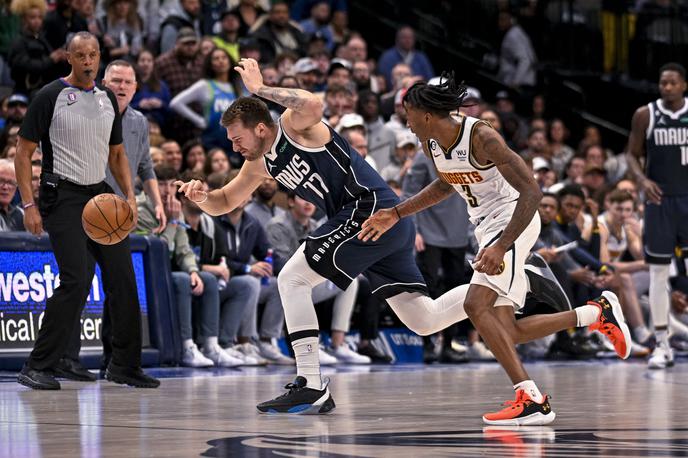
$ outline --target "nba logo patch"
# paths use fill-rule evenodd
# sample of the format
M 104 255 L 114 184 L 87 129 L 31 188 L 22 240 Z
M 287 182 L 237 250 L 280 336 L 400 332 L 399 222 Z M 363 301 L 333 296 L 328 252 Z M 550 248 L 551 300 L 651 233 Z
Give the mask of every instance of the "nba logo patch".
M 71 105 L 77 101 L 77 98 L 76 93 L 71 92 L 67 94 L 68 104 L 69 105 Z

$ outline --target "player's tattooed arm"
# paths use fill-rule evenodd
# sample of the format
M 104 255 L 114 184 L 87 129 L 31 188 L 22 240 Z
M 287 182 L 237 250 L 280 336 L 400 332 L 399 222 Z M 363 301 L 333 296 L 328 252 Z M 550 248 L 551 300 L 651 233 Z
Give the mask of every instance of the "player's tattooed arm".
M 438 178 L 415 195 L 406 200 L 397 206 L 400 218 L 412 215 L 430 207 L 444 200 L 456 192 L 452 186 Z
M 512 218 L 495 244 L 500 246 L 504 251 L 508 250 L 514 242 L 529 224 L 538 208 L 542 194 L 529 168 L 520 156 L 508 148 L 500 134 L 487 125 L 479 124 L 472 138 L 472 144 L 474 153 L 479 162 L 484 164 L 490 162 L 494 163 L 498 170 L 509 184 L 518 191 L 520 195 Z

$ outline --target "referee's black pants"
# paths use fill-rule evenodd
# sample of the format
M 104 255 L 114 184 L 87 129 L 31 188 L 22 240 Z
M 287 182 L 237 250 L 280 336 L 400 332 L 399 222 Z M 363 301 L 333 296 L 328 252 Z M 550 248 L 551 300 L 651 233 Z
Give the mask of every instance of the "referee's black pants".
M 44 227 L 49 236 L 60 274 L 60 284 L 51 298 L 47 299 L 45 313 L 34 348 L 28 360 L 29 367 L 40 370 L 53 368 L 64 354 L 84 303 L 89 293 L 93 276 L 89 252 L 100 266 L 104 282 L 108 284 L 109 310 L 112 323 L 112 363 L 125 367 L 139 367 L 141 363 L 141 321 L 137 291 L 128 238 L 117 244 L 108 246 L 95 243 L 87 237 L 82 227 L 81 216 L 84 207 L 90 198 L 100 193 L 111 193 L 112 189 L 105 182 L 88 186 L 78 185 L 62 180 L 57 188 L 41 185 L 39 199 L 39 205 Z

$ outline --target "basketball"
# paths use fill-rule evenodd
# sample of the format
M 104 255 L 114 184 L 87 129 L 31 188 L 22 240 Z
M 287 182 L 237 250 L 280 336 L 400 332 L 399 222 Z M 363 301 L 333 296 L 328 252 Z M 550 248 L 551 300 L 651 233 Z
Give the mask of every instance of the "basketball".
M 84 230 L 90 239 L 102 245 L 112 245 L 124 240 L 134 227 L 134 217 L 132 209 L 124 199 L 115 194 L 105 193 L 96 196 L 90 199 L 85 206 L 82 213 L 82 225 Z

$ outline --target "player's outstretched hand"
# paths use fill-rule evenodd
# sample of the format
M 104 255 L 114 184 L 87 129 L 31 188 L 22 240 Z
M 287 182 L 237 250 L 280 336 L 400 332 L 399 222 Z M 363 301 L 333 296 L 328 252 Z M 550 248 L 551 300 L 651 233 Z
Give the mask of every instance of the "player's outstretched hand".
M 247 90 L 250 92 L 255 94 L 263 85 L 263 79 L 258 62 L 251 58 L 242 58 L 239 63 L 234 69 L 239 73 Z
M 366 220 L 362 225 L 362 229 L 358 236 L 359 240 L 367 241 L 371 239 L 376 242 L 383 234 L 396 224 L 399 219 L 397 212 L 394 208 L 386 208 L 378 211 Z
M 198 180 L 193 180 L 193 179 L 185 183 L 183 181 L 177 180 L 174 184 L 179 187 L 178 192 L 183 193 L 187 198 L 196 203 L 200 203 L 207 199 L 208 193 L 205 191 L 203 182 Z

